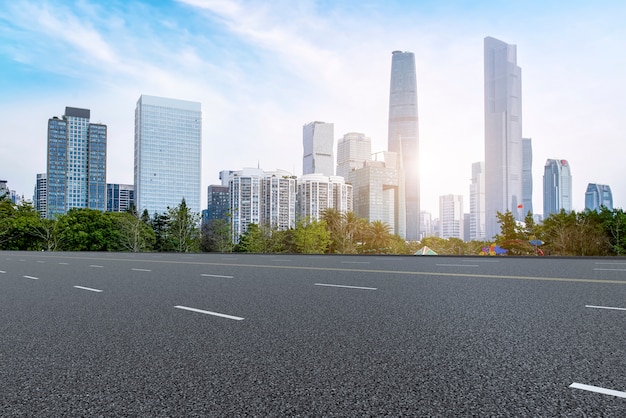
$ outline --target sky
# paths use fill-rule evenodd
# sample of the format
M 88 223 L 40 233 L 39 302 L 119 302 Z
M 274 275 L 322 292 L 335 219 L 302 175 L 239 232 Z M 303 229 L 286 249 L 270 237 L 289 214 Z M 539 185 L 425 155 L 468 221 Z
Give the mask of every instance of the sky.
M 7 180 L 9 188 L 31 199 L 37 173 L 46 172 L 46 134 L 48 118 L 63 115 L 66 106 L 91 109 L 91 121 L 108 125 L 107 182 L 133 184 L 134 112 L 137 100 L 143 94 L 195 101 L 202 103 L 202 207 L 206 209 L 206 187 L 219 182 L 218 172 L 258 166 L 267 171 L 282 169 L 299 176 L 302 172 L 302 126 L 312 121 L 333 122 L 336 141 L 348 132 L 361 132 L 372 138 L 373 152 L 386 150 L 391 51 L 398 50 L 415 52 L 417 72 L 422 209 L 438 217 L 439 195 L 463 194 L 468 213 L 471 163 L 484 160 L 483 41 L 487 35 L 517 46 L 517 62 L 522 70 L 522 135 L 533 139 L 533 212 L 542 214 L 543 169 L 547 158 L 568 159 L 572 170 L 574 210 L 583 210 L 587 182 L 610 184 L 616 208 L 626 206 L 626 180 L 621 165 L 626 155 L 626 24 L 626 1 L 544 1 L 298 0 L 56 1 L 0 0 L 0 111 L 3 117 L 0 133 L 0 179 Z

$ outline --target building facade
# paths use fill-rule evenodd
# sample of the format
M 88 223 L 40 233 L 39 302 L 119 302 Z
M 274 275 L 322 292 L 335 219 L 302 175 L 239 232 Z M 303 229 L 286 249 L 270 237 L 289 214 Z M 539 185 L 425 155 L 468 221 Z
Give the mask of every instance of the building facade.
M 413 52 L 393 51 L 392 56 L 389 107 L 388 136 L 388 151 L 397 153 L 401 161 L 399 166 L 402 189 L 398 194 L 404 206 L 398 210 L 399 217 L 396 222 L 398 234 L 404 238 L 415 241 L 420 239 L 420 183 L 417 90 L 415 60 Z
M 348 176 L 348 183 L 352 184 L 353 190 L 353 202 L 354 212 L 357 217 L 364 218 L 370 222 L 375 221 L 381 221 L 387 223 L 398 236 L 398 213 L 400 198 L 398 164 L 397 154 L 393 152 L 381 152 L 373 155 L 374 159 L 365 162 L 362 168 L 351 171 Z
M 65 213 L 72 208 L 88 208 L 102 211 L 106 210 L 106 159 L 107 125 L 90 123 L 90 110 L 70 107 L 65 107 L 65 113 L 61 118 L 53 117 L 48 122 L 47 173 L 46 171 L 47 189 L 46 218 L 52 218 Z
M 150 214 L 166 212 L 168 207 L 177 207 L 183 198 L 192 212 L 200 214 L 201 200 L 201 104 L 197 102 L 143 95 L 138 100 L 135 112 L 135 143 L 134 174 L 136 205 L 139 214 L 147 209 Z
M 548 159 L 544 167 L 543 190 L 543 203 L 544 207 L 543 214 L 545 220 L 551 214 L 559 213 L 562 209 L 569 213 L 572 209 L 572 179 L 570 166 L 567 160 Z
M 106 208 L 107 212 L 126 212 L 134 208 L 135 195 L 134 192 L 134 185 L 125 184 L 107 183 L 107 206 Z
M 532 142 L 531 138 L 523 138 L 522 141 L 522 205 L 523 213 L 524 217 L 528 212 L 533 213 L 533 204 L 532 199 L 533 189 L 532 166 Z
M 33 197 L 33 201 L 35 209 L 39 214 L 41 218 L 45 218 L 47 213 L 47 173 L 38 173 L 36 176 L 36 182 Z
M 440 196 L 439 203 L 440 237 L 445 239 L 452 238 L 464 239 L 464 226 L 463 197 L 460 195 L 451 195 Z
M 334 124 L 317 121 L 306 124 L 303 128 L 303 174 L 312 174 L 316 173 L 328 176 L 334 176 L 334 168 L 335 164 L 334 157 Z
M 344 213 L 353 211 L 353 186 L 346 183 L 343 177 L 337 176 L 326 176 L 319 174 L 307 174 L 298 179 L 297 188 L 297 214 L 299 220 L 320 220 L 325 209 L 334 209 L 339 212 Z
M 338 141 L 337 148 L 337 167 L 336 174 L 346 179 L 350 171 L 363 167 L 363 162 L 371 160 L 371 156 L 372 152 L 371 147 L 371 138 L 368 137 L 361 133 L 347 133 Z
M 476 162 L 472 164 L 472 172 L 469 196 L 470 201 L 469 224 L 469 240 L 486 240 L 485 227 L 485 183 L 484 162 Z
M 589 183 L 586 190 L 585 197 L 585 209 L 597 211 L 603 206 L 610 210 L 613 210 L 613 198 L 611 189 L 609 185 L 600 184 L 594 183 Z
M 226 186 L 220 185 L 210 185 L 207 189 L 207 210 L 203 212 L 203 221 L 218 220 L 216 219 L 226 220 L 228 219 L 229 211 L 229 189 L 227 184 Z
M 486 238 L 490 239 L 499 232 L 496 213 L 511 211 L 516 219 L 523 220 L 522 168 L 523 164 L 522 122 L 521 69 L 517 64 L 516 47 L 488 36 L 484 41 L 484 105 L 485 127 L 485 198 Z

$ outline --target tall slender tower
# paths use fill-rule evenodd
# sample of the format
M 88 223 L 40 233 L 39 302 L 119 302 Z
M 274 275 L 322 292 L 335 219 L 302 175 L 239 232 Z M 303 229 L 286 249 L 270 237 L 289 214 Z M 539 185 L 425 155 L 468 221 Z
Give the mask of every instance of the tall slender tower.
M 532 166 L 532 142 L 531 138 L 522 138 L 523 150 L 522 180 L 522 195 L 523 197 L 522 202 L 523 206 L 522 215 L 526 215 L 528 212 L 533 213 L 532 197 L 533 189 Z
M 404 238 L 408 240 L 420 240 L 419 226 L 420 222 L 420 186 L 419 163 L 419 143 L 416 74 L 414 53 L 410 52 L 393 51 L 392 56 L 389 108 L 388 139 L 388 150 L 402 155 L 402 165 L 404 173 L 404 188 L 406 236 Z
M 484 40 L 484 88 L 485 128 L 485 198 L 486 238 L 490 239 L 499 232 L 497 221 L 497 212 L 511 211 L 516 219 L 523 220 L 522 169 L 523 165 L 522 132 L 521 69 L 517 64 L 516 46 L 487 36 Z
M 201 104 L 197 102 L 143 95 L 138 100 L 135 112 L 135 163 L 134 170 L 136 207 L 139 213 L 147 209 L 151 216 L 155 213 L 164 213 L 168 207 L 174 208 L 180 204 L 183 198 L 192 212 L 200 214 L 201 172 Z
M 572 179 L 570 166 L 566 160 L 548 159 L 544 168 L 544 196 L 543 200 L 544 204 L 544 220 L 551 214 L 558 213 L 562 209 L 569 213 L 572 209 Z

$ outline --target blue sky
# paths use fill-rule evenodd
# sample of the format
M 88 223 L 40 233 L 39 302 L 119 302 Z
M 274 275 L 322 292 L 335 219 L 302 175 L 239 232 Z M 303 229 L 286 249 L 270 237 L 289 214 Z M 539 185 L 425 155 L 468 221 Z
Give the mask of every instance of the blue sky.
M 622 1 L 295 1 L 182 0 L 178 1 L 0 1 L 0 110 L 3 115 L 0 161 L 0 178 L 8 180 L 10 188 L 31 197 L 36 173 L 45 171 L 46 126 L 48 118 L 62 115 L 66 106 L 91 108 L 92 120 L 109 125 L 108 182 L 133 183 L 133 140 L 134 107 L 141 93 L 202 102 L 203 117 L 203 195 L 208 185 L 218 182 L 218 171 L 259 165 L 266 170 L 284 169 L 300 175 L 302 154 L 302 124 L 317 120 L 335 123 L 335 139 L 348 132 L 363 132 L 372 138 L 374 152 L 385 150 L 391 50 L 407 50 L 416 54 L 419 113 L 423 208 L 437 215 L 439 194 L 468 194 L 471 163 L 483 160 L 483 37 L 492 36 L 517 46 L 522 76 L 524 136 L 533 138 L 534 207 L 537 214 L 542 212 L 542 170 L 547 158 L 569 159 L 573 172 L 575 209 L 584 208 L 584 192 L 588 181 L 612 185 L 616 206 L 625 207 L 626 181 L 620 166 L 626 150 L 626 133 L 622 122 L 626 108 L 626 4 Z

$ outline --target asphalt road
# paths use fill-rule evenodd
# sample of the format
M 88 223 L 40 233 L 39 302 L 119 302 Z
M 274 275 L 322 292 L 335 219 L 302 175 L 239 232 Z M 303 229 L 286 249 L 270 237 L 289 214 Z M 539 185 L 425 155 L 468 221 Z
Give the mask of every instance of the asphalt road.
M 248 255 L 240 254 L 143 254 L 0 252 L 0 416 L 328 416 L 626 416 L 626 259 L 471 258 L 433 257 Z

